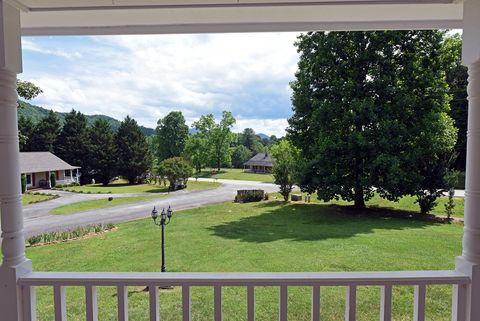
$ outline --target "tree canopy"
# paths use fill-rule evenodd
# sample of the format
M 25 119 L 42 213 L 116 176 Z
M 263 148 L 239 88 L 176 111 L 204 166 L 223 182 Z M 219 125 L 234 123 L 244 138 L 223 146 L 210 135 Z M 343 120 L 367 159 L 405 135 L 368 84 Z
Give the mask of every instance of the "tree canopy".
M 163 118 L 158 120 L 156 131 L 158 146 L 158 157 L 160 161 L 168 158 L 177 157 L 183 153 L 188 135 L 189 128 L 185 123 L 185 119 L 181 111 L 172 111 Z
M 317 192 L 320 198 L 327 201 L 339 197 L 354 202 L 357 208 L 365 207 L 365 201 L 371 198 L 375 187 L 382 197 L 394 200 L 405 194 L 416 194 L 428 185 L 429 169 L 436 166 L 451 151 L 456 140 L 456 131 L 449 115 L 449 97 L 440 55 L 443 37 L 443 33 L 438 31 L 376 31 L 372 32 L 318 32 L 302 34 L 296 43 L 300 57 L 296 78 L 291 85 L 293 92 L 292 99 L 294 115 L 289 120 L 288 134 L 291 140 L 300 150 L 302 156 L 306 161 L 300 180 L 301 189 L 311 192 Z

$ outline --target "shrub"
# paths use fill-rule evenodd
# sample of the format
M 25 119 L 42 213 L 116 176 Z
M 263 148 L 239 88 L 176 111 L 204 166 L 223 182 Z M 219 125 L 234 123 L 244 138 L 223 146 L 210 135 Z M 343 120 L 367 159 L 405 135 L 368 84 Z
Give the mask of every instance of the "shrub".
M 264 195 L 264 191 L 262 190 L 237 190 L 237 194 L 235 198 L 235 202 L 241 203 L 254 202 L 258 202 L 263 200 L 265 196 Z
M 188 179 L 193 173 L 193 169 L 187 160 L 181 157 L 175 157 L 166 159 L 159 164 L 158 171 L 159 175 L 167 178 L 170 184 L 170 189 L 173 190 L 181 189 L 186 187 Z
M 442 191 L 440 190 L 433 189 L 431 190 L 425 190 L 417 194 L 417 199 L 415 202 L 419 204 L 420 208 L 420 213 L 423 215 L 427 214 L 438 204 L 437 199 L 438 197 L 442 196 Z
M 52 187 L 56 187 L 56 174 L 53 172 L 51 172 L 50 175 L 50 186 Z
M 269 200 L 269 195 L 266 191 L 264 195 L 264 200 L 267 201 Z
M 27 243 L 31 246 L 35 245 L 41 242 L 42 240 L 42 235 L 36 235 L 38 236 L 34 236 L 27 239 Z
M 21 191 L 23 195 L 26 191 L 27 187 L 27 179 L 25 174 L 21 174 Z
M 59 232 L 49 232 L 38 235 L 27 239 L 27 243 L 31 246 L 36 245 L 40 243 L 47 244 L 60 241 L 65 241 L 74 239 L 79 238 L 93 232 L 98 234 L 115 228 L 115 224 L 109 223 L 107 224 L 99 224 L 83 227 L 81 227 L 71 230 Z

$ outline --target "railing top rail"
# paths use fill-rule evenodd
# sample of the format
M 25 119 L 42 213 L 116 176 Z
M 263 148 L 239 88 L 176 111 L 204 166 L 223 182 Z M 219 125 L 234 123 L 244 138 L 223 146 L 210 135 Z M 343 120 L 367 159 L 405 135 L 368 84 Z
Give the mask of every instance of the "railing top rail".
M 277 273 L 263 272 L 213 272 L 175 273 L 167 272 L 163 273 L 155 272 L 33 272 L 19 278 L 18 285 L 26 285 L 41 286 L 45 285 L 84 286 L 88 285 L 109 286 L 126 285 L 124 286 L 166 285 L 213 286 L 217 285 L 226 286 L 246 286 L 250 285 L 261 286 L 287 285 L 292 286 L 312 286 L 316 285 L 325 286 L 360 285 L 417 285 L 440 284 L 470 284 L 470 279 L 467 275 L 454 271 L 434 270 L 436 271 L 395 271 L 389 272 L 385 271 L 375 272 L 281 272 Z

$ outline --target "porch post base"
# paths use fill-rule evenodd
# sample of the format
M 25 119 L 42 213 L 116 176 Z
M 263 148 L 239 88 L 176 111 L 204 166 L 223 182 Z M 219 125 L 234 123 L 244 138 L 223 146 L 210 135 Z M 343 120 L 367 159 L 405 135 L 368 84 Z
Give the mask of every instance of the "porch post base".
M 30 260 L 27 260 L 15 266 L 0 266 L 0 301 L 1 321 L 16 321 L 23 320 L 23 311 L 21 293 L 16 280 L 32 271 L 32 264 Z
M 473 321 L 480 320 L 480 263 L 475 263 L 471 262 L 460 256 L 456 258 L 456 271 L 463 273 L 469 276 L 471 280 L 471 284 L 467 285 L 466 303 L 465 301 L 466 313 L 466 321 Z

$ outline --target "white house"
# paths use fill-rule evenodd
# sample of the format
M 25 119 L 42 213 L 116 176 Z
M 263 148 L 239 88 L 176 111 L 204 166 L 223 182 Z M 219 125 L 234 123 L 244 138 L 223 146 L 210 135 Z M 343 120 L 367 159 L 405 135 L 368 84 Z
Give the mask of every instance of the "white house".
M 35 290 L 37 286 L 53 287 L 55 321 L 66 320 L 66 286 L 80 286 L 85 288 L 86 321 L 98 320 L 97 287 L 114 285 L 117 289 L 118 320 L 128 320 L 128 286 L 149 286 L 150 321 L 159 321 L 159 300 L 158 285 L 173 285 L 182 287 L 182 320 L 190 321 L 190 290 L 192 286 L 208 286 L 214 288 L 214 321 L 222 321 L 222 288 L 226 286 L 246 286 L 247 320 L 254 321 L 255 286 L 270 286 L 279 288 L 279 321 L 286 321 L 288 313 L 288 288 L 292 286 L 308 286 L 312 290 L 312 321 L 320 320 L 320 287 L 325 286 L 345 286 L 345 320 L 356 321 L 357 287 L 372 285 L 380 287 L 379 320 L 386 321 L 392 320 L 392 286 L 414 286 L 413 321 L 425 321 L 426 290 L 430 285 L 445 284 L 452 286 L 451 319 L 455 321 L 480 321 L 480 0 L 474 0 L 40 0 L 0 0 L 0 202 L 3 260 L 0 269 L 0 320 L 5 321 L 36 321 L 36 305 Z M 469 70 L 469 109 L 463 250 L 461 256 L 456 259 L 456 269 L 449 271 L 346 272 L 274 273 L 121 273 L 33 272 L 31 261 L 26 258 L 19 176 L 20 172 L 18 142 L 16 78 L 22 71 L 21 36 L 143 34 L 276 31 L 425 29 L 463 28 L 463 62 Z
M 56 174 L 56 180 L 57 184 L 69 184 L 78 182 L 79 174 L 78 170 L 80 167 L 70 165 L 55 155 L 49 152 L 20 152 L 20 170 L 21 174 L 25 174 L 27 182 L 27 189 L 42 187 L 49 187 L 50 177 L 50 173 L 53 172 Z

